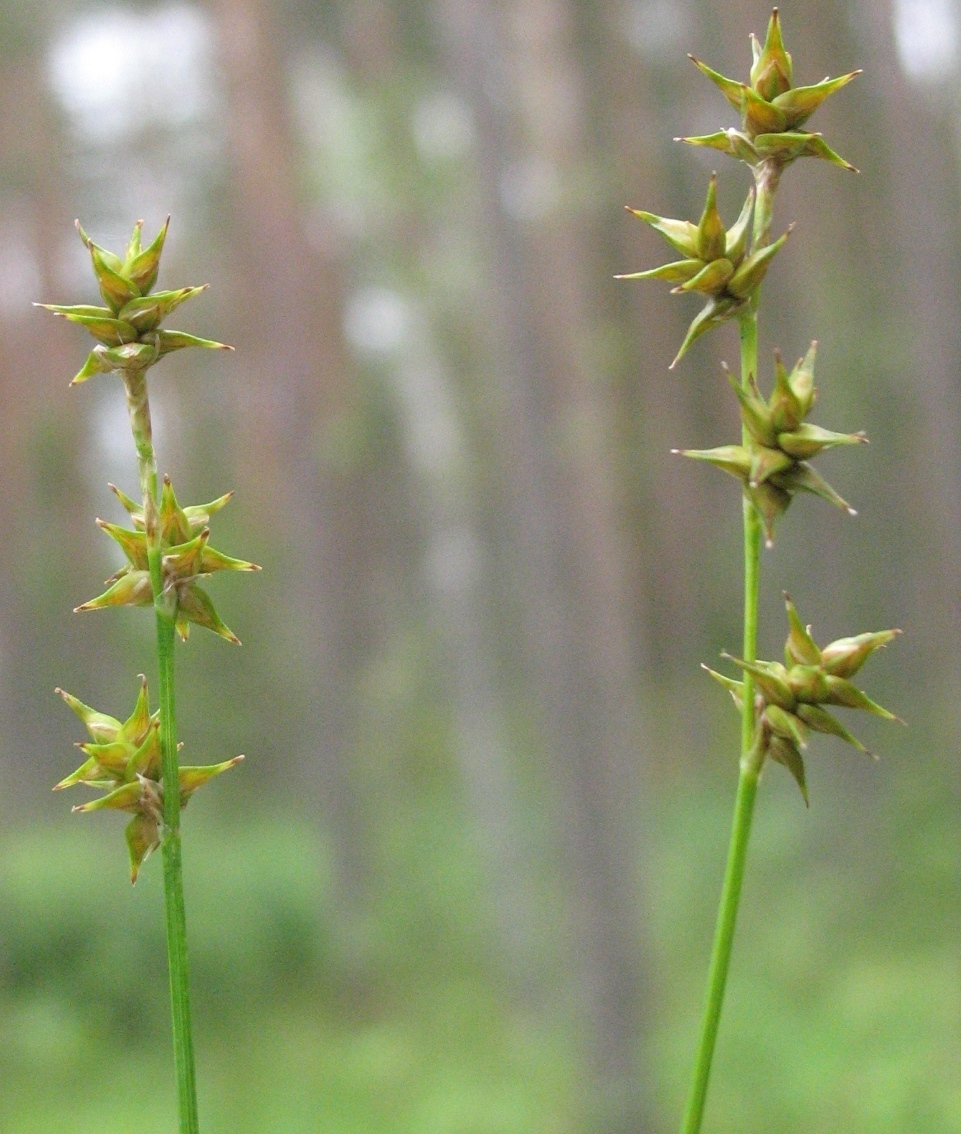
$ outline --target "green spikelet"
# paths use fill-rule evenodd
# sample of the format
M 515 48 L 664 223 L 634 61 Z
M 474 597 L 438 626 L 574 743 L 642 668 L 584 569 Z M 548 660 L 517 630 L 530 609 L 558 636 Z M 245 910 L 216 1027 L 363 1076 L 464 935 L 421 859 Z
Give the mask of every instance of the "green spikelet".
M 753 66 L 747 84 L 727 78 L 694 57 L 689 56 L 702 73 L 715 84 L 741 117 L 741 128 L 724 130 L 713 134 L 679 139 L 691 144 L 713 148 L 754 166 L 769 162 L 782 169 L 801 156 L 816 157 L 856 172 L 855 167 L 835 153 L 817 133 L 806 132 L 802 128 L 821 103 L 860 74 L 860 70 L 810 86 L 793 87 L 793 61 L 783 45 L 778 11 L 774 8 L 763 47 L 752 34 Z
M 617 279 L 663 279 L 675 285 L 673 293 L 698 292 L 707 298 L 706 304 L 692 322 L 671 367 L 677 364 L 698 337 L 743 312 L 757 290 L 773 257 L 783 245 L 788 234 L 748 255 L 748 235 L 755 191 L 750 190 L 737 220 L 730 229 L 725 229 L 716 205 L 717 174 L 711 174 L 704 210 L 698 224 L 660 217 L 642 210 L 627 209 L 659 232 L 684 259 L 641 272 L 619 275 Z
M 756 689 L 757 740 L 763 754 L 784 765 L 795 779 L 807 804 L 808 796 L 802 752 L 806 749 L 810 730 L 836 736 L 863 752 L 870 752 L 825 706 L 859 709 L 892 721 L 900 719 L 873 701 L 849 681 L 873 652 L 886 645 L 901 633 L 897 629 L 875 632 L 837 640 L 822 648 L 817 647 L 808 627 L 804 626 L 790 597 L 784 595 L 790 630 L 785 645 L 785 664 L 762 661 L 749 662 L 726 654 L 722 654 L 745 672 L 753 675 Z M 737 706 L 741 704 L 742 683 L 708 669 L 709 673 L 731 692 Z
M 868 440 L 863 433 L 837 433 L 803 421 L 816 399 L 813 375 L 816 342 L 789 374 L 775 351 L 775 381 L 770 398 L 764 400 L 752 375 L 747 391 L 728 373 L 728 378 L 738 401 L 748 441 L 740 445 L 727 445 L 708 450 L 679 450 L 682 455 L 713 464 L 740 480 L 745 493 L 761 517 L 768 546 L 773 546 L 775 524 L 787 509 L 795 495 L 801 491 L 813 493 L 854 515 L 854 510 L 807 462 L 823 450 L 838 446 L 863 444 Z
M 227 345 L 176 331 L 161 329 L 160 324 L 179 305 L 205 289 L 205 285 L 152 293 L 159 271 L 160 258 L 169 225 L 169 216 L 154 241 L 141 251 L 142 220 L 136 223 L 123 260 L 92 241 L 77 221 L 76 226 L 81 239 L 89 251 L 95 276 L 106 307 L 35 304 L 86 328 L 98 343 L 70 384 L 80 383 L 97 374 L 121 370 L 147 369 L 172 351 L 188 347 L 232 350 Z
M 133 712 L 124 722 L 90 708 L 71 695 L 58 689 L 58 693 L 83 721 L 91 738 L 90 742 L 78 745 L 88 758 L 79 768 L 56 784 L 53 790 L 60 790 L 80 784 L 101 791 L 101 795 L 72 809 L 82 813 L 105 809 L 126 811 L 133 816 L 126 830 L 132 882 L 136 882 L 141 866 L 151 852 L 160 844 L 163 832 L 163 788 L 161 780 L 160 711 L 150 712 L 146 678 L 141 674 L 139 692 Z M 244 756 L 237 756 L 220 764 L 179 768 L 180 803 L 184 807 L 196 790 L 211 779 L 239 763 Z
M 230 500 L 231 493 L 207 504 L 182 508 L 178 502 L 169 477 L 164 477 L 159 509 L 164 588 L 174 594 L 177 600 L 176 624 L 182 640 L 187 638 L 191 621 L 235 643 L 240 641 L 218 616 L 208 595 L 198 586 L 198 580 L 220 571 L 257 571 L 261 568 L 253 563 L 223 554 L 210 546 L 209 519 Z M 148 560 L 148 551 L 142 507 L 111 484 L 112 489 L 130 515 L 134 525 L 131 530 L 99 519 L 97 525 L 119 545 L 127 561 L 108 582 L 109 590 L 76 608 L 80 612 L 103 609 L 113 606 L 146 606 L 153 601 Z

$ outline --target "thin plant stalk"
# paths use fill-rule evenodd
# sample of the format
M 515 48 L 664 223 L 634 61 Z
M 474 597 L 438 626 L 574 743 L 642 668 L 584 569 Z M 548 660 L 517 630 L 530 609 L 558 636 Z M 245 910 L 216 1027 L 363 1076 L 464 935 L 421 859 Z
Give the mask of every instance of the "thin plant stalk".
M 681 1128 L 681 1134 L 700 1134 L 728 973 L 760 771 L 765 754 L 758 744 L 754 705 L 754 682 L 751 674 L 745 671 L 741 715 L 741 759 L 733 822 L 710 962 L 703 1019 L 689 1096 Z M 745 660 L 754 661 L 756 657 L 761 536 L 760 518 L 753 504 L 745 497 L 743 501 L 744 557 L 744 605 L 743 652 Z M 742 386 L 748 390 L 749 379 L 757 374 L 757 316 L 754 304 L 739 320 Z
M 135 710 L 125 722 L 93 709 L 62 690 L 56 690 L 84 722 L 92 742 L 82 746 L 87 760 L 55 786 L 57 790 L 82 783 L 105 794 L 72 809 L 83 813 L 109 807 L 132 814 L 125 831 L 132 884 L 152 851 L 162 848 L 169 981 L 180 1134 L 199 1134 L 199 1127 L 190 1005 L 180 828 L 181 810 L 199 787 L 243 761 L 243 755 L 205 766 L 179 767 L 174 680 L 174 642 L 177 635 L 186 640 L 191 622 L 239 645 L 198 582 L 219 571 L 259 571 L 255 564 L 222 553 L 209 546 L 210 517 L 227 503 L 230 493 L 201 506 L 180 507 L 169 478 L 160 486 L 152 433 L 146 371 L 172 351 L 188 348 L 231 349 L 227 345 L 160 326 L 166 316 L 207 285 L 154 292 L 169 219 L 146 248 L 141 241 L 143 221 L 137 222 L 122 258 L 95 244 L 77 223 L 78 232 L 90 255 L 100 294 L 107 306 L 44 304 L 38 305 L 86 329 L 97 342 L 70 385 L 81 383 L 98 374 L 116 373 L 122 380 L 137 459 L 142 506 L 115 487 L 115 493 L 132 520 L 133 530 L 98 520 L 98 524 L 122 549 L 127 563 L 108 581 L 106 591 L 75 608 L 83 612 L 119 606 L 152 606 L 155 614 L 160 707 L 152 714 L 146 679 L 142 674 Z
M 709 971 L 706 1002 L 690 1093 L 681 1128 L 681 1134 L 699 1134 L 702 1122 L 728 972 L 760 770 L 764 752 L 752 749 L 747 757 L 742 759 L 730 842 Z
M 765 245 L 768 241 L 773 214 L 773 200 L 779 183 L 782 170 L 775 162 L 762 162 L 754 170 L 756 198 L 753 222 L 752 247 L 756 249 Z M 757 294 L 752 305 L 756 313 L 757 301 Z
M 194 1058 L 190 1008 L 185 909 L 182 874 L 179 776 L 175 708 L 174 655 L 176 593 L 165 589 L 163 581 L 157 466 L 153 444 L 146 376 L 143 370 L 122 370 L 130 422 L 137 453 L 150 574 L 156 620 L 160 702 L 160 737 L 162 764 L 164 834 L 162 848 L 166 928 L 173 1040 L 180 1134 L 199 1134 Z
M 777 7 L 773 10 L 763 45 L 753 35 L 750 85 L 727 78 L 693 56 L 689 57 L 741 114 L 741 127 L 679 140 L 724 152 L 750 166 L 756 183 L 734 227 L 726 229 L 716 208 L 716 173 L 711 178 L 703 212 L 697 224 L 629 209 L 658 231 L 683 259 L 619 278 L 668 280 L 676 293 L 700 292 L 707 303 L 691 323 L 671 370 L 698 337 L 731 318 L 738 320 L 741 352 L 741 445 L 702 450 L 674 450 L 715 465 L 743 482 L 744 608 L 742 658 L 729 658 L 744 671 L 740 682 L 710 671 L 733 696 L 741 711 L 740 769 L 733 823 L 710 964 L 706 1001 L 690 1092 L 680 1134 L 700 1134 L 729 967 L 760 770 L 767 756 L 787 767 L 808 802 L 802 749 L 809 729 L 832 734 L 867 751 L 823 706 L 827 704 L 863 708 L 890 719 L 897 719 L 847 682 L 871 652 L 890 641 L 899 631 L 884 631 L 832 643 L 824 654 L 804 628 L 790 599 L 785 596 L 791 630 L 784 650 L 788 668 L 756 659 L 761 535 L 771 544 L 774 524 L 799 490 L 809 491 L 850 512 L 854 511 L 807 463 L 807 458 L 832 445 L 864 442 L 864 434 L 836 434 L 804 422 L 814 400 L 813 367 L 816 342 L 789 375 L 776 354 L 776 385 L 769 401 L 762 400 L 757 383 L 757 316 L 761 279 L 789 233 L 770 241 L 774 199 L 783 170 L 800 157 L 816 157 L 855 171 L 817 135 L 803 129 L 820 102 L 854 78 L 858 71 L 811 86 L 793 87 L 793 63 L 783 44 Z M 754 208 L 749 255 L 743 225 Z

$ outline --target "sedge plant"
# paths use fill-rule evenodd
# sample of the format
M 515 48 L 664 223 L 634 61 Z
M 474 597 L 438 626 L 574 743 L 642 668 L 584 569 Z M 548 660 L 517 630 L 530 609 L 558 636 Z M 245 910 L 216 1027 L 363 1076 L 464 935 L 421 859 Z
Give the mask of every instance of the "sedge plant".
M 753 62 L 747 83 L 727 78 L 692 56 L 693 62 L 718 88 L 740 117 L 739 126 L 704 136 L 676 139 L 720 151 L 748 166 L 754 176 L 739 216 L 728 229 L 716 204 L 717 174 L 711 176 L 702 215 L 696 223 L 628 209 L 664 237 L 681 258 L 659 267 L 618 277 L 624 279 L 662 279 L 674 284 L 674 293 L 698 293 L 705 303 L 691 323 L 672 366 L 672 370 L 699 337 L 726 322 L 737 323 L 741 360 L 739 379 L 728 375 L 738 402 L 742 427 L 741 441 L 707 450 L 674 450 L 722 469 L 740 481 L 743 496 L 744 602 L 741 656 L 722 655 L 741 671 L 739 679 L 707 670 L 732 696 L 741 718 L 739 778 L 727 861 L 712 950 L 703 1019 L 681 1134 L 697 1134 L 701 1129 L 729 965 L 759 779 L 768 758 L 788 769 L 808 802 L 804 757 L 811 731 L 831 734 L 867 752 L 832 711 L 838 707 L 864 710 L 893 721 L 898 718 L 871 700 L 852 680 L 869 656 L 897 636 L 896 629 L 858 635 L 819 647 L 785 594 L 789 630 L 783 662 L 757 659 L 758 599 L 762 543 L 773 545 L 776 525 L 798 493 L 814 494 L 854 515 L 854 511 L 810 463 L 823 450 L 837 446 L 857 446 L 867 441 L 863 434 L 834 432 L 808 421 L 817 393 L 814 382 L 816 342 L 789 372 L 776 351 L 769 396 L 760 391 L 757 345 L 761 282 L 790 233 L 771 239 L 774 199 L 783 173 L 800 157 L 814 157 L 857 172 L 806 125 L 819 103 L 851 81 L 859 71 L 808 86 L 794 86 L 792 60 L 783 43 L 778 11 L 774 8 L 763 45 L 752 35 Z
M 123 387 L 139 473 L 139 499 L 110 486 L 129 518 L 129 527 L 97 519 L 97 523 L 120 547 L 124 560 L 102 594 L 75 608 L 80 612 L 130 606 L 152 608 L 155 620 L 159 707 L 151 711 L 146 677 L 141 674 L 135 706 L 126 721 L 96 710 L 62 690 L 56 690 L 84 723 L 90 740 L 79 744 L 86 760 L 56 785 L 55 790 L 82 784 L 101 793 L 73 811 L 120 810 L 131 816 L 126 828 L 131 882 L 135 882 L 145 859 L 160 846 L 162 855 L 172 1027 L 180 1134 L 199 1134 L 189 989 L 181 846 L 181 811 L 198 787 L 240 762 L 242 755 L 207 767 L 179 764 L 174 673 L 175 638 L 186 640 L 192 623 L 235 643 L 239 640 L 222 621 L 201 582 L 216 571 L 259 571 L 255 564 L 225 555 L 209 546 L 211 518 L 229 501 L 231 493 L 205 504 L 181 507 L 169 477 L 159 478 L 153 440 L 147 378 L 149 369 L 170 352 L 186 348 L 231 349 L 222 344 L 160 326 L 170 313 L 204 287 L 154 291 L 170 218 L 147 247 L 141 246 L 142 222 L 138 222 L 122 257 L 95 244 L 77 223 L 78 232 L 89 252 L 104 305 L 38 305 L 86 329 L 97 340 L 71 386 L 99 374 L 115 374 Z

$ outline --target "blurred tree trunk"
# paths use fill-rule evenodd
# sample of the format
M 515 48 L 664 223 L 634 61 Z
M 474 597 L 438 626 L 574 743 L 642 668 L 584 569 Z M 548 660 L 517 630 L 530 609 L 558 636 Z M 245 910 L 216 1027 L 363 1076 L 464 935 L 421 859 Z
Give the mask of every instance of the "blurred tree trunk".
M 480 521 L 481 512 L 467 430 L 458 406 L 455 379 L 436 351 L 438 333 L 416 301 L 409 306 L 406 332 L 388 369 L 405 447 L 406 467 L 401 470 L 415 515 L 418 538 L 415 562 L 395 556 L 390 570 L 416 578 L 417 597 L 410 604 L 437 631 L 445 696 L 452 710 L 453 740 L 463 796 L 506 962 L 504 969 L 517 979 L 516 991 L 523 993 L 530 985 L 535 965 L 536 921 L 529 852 L 516 791 L 517 768 L 511 757 L 503 691 L 498 685 L 487 607 L 490 562 Z M 380 0 L 349 0 L 340 11 L 339 39 L 353 75 L 383 105 L 390 106 L 396 152 L 401 155 L 410 145 L 410 117 L 396 91 L 407 67 L 397 9 Z M 377 234 L 383 244 L 406 249 L 410 261 L 429 260 L 430 250 L 444 245 L 444 222 L 412 194 Z M 391 488 L 381 483 L 377 489 L 382 498 Z
M 261 0 L 212 0 L 227 89 L 233 250 L 238 288 L 233 300 L 239 361 L 245 367 L 243 404 L 239 415 L 238 463 L 276 542 L 279 570 L 297 563 L 298 578 L 288 574 L 283 608 L 293 613 L 275 633 L 290 635 L 284 653 L 296 663 L 282 675 L 285 692 L 300 700 L 298 720 L 311 721 L 315 731 L 302 739 L 300 750 L 282 753 L 300 794 L 312 799 L 320 781 L 320 808 L 333 834 L 345 902 L 361 897 L 369 881 L 365 850 L 369 844 L 348 766 L 347 744 L 352 735 L 357 681 L 370 639 L 370 603 L 365 603 L 366 570 L 363 484 L 347 455 L 337 451 L 354 411 L 354 381 L 342 331 L 343 279 L 323 240 L 306 236 L 298 190 L 298 155 L 289 112 L 284 25 L 276 10 Z
M 559 0 L 528 0 L 496 7 L 477 0 L 438 0 L 436 10 L 451 80 L 471 108 L 478 128 L 479 223 L 489 254 L 489 281 L 483 310 L 490 319 L 491 382 L 502 446 L 499 456 L 509 518 L 504 552 L 522 613 L 526 671 L 548 753 L 562 795 L 561 835 L 568 865 L 573 939 L 570 943 L 589 1020 L 598 1098 L 591 1102 L 595 1130 L 637 1130 L 640 1107 L 635 1091 L 640 969 L 636 877 L 636 730 L 631 709 L 634 644 L 629 640 L 625 560 L 609 446 L 609 393 L 596 369 L 597 297 L 589 283 L 597 269 L 590 218 L 575 199 L 590 165 L 585 145 L 583 79 L 574 54 L 571 8 Z M 516 121 L 505 110 L 513 104 L 522 108 Z
M 888 170 L 888 179 L 874 205 L 873 227 L 893 236 L 890 262 L 879 266 L 879 278 L 883 280 L 891 342 L 900 365 L 897 377 L 903 378 L 914 435 L 908 438 L 909 480 L 901 488 L 899 504 L 907 516 L 918 514 L 918 500 L 925 502 L 911 554 L 924 569 L 911 597 L 908 617 L 921 628 L 918 657 L 939 674 L 954 703 L 959 665 L 957 643 L 961 634 L 961 339 L 958 332 L 958 313 L 961 308 L 961 166 L 958 149 L 958 72 L 925 91 L 908 84 L 894 50 L 892 0 L 867 0 L 861 25 L 866 52 L 865 81 L 874 103 L 880 148 L 870 154 L 872 162 Z M 944 98 L 945 88 L 953 88 L 951 98 Z
M 0 389 L 0 474 L 4 488 L 0 505 L 0 573 L 24 600 L 0 605 L 0 699 L 11 719 L 0 721 L 4 738 L 31 737 L 38 751 L 23 750 L 28 762 L 22 769 L 5 742 L 1 766 L 11 772 L 6 795 L 35 799 L 57 765 L 48 738 L 57 732 L 53 712 L 32 720 L 28 707 L 37 703 L 36 688 L 46 686 L 50 659 L 64 650 L 65 641 L 85 632 L 69 612 L 89 582 L 90 559 L 81 553 L 63 556 L 63 546 L 81 550 L 94 542 L 88 487 L 82 468 L 89 402 L 80 404 L 66 387 L 84 357 L 68 327 L 29 306 L 32 301 L 62 302 L 62 242 L 70 236 L 73 216 L 64 202 L 63 139 L 46 89 L 39 42 L 32 39 L 0 67 L 0 174 L 4 187 L 0 200 L 0 372 L 9 379 Z
M 621 209 L 625 204 L 672 216 L 685 215 L 684 201 L 675 194 L 678 178 L 671 174 L 680 163 L 686 183 L 699 175 L 672 137 L 683 129 L 679 114 L 691 81 L 683 66 L 687 44 L 678 37 L 677 51 L 644 40 L 646 8 L 581 4 L 578 42 L 589 84 L 586 123 L 610 214 L 601 228 L 606 256 L 604 307 L 624 335 L 625 357 L 619 358 L 618 412 L 610 423 L 621 445 L 628 525 L 635 630 L 647 671 L 670 674 L 686 651 L 679 644 L 688 642 L 695 657 L 701 644 L 698 596 L 703 587 L 704 533 L 705 495 L 712 488 L 691 464 L 671 458 L 669 448 L 698 443 L 696 404 L 703 405 L 705 393 L 703 347 L 688 356 L 675 374 L 668 370 L 694 311 L 658 283 L 610 280 L 611 274 L 638 271 L 663 262 L 664 241 Z

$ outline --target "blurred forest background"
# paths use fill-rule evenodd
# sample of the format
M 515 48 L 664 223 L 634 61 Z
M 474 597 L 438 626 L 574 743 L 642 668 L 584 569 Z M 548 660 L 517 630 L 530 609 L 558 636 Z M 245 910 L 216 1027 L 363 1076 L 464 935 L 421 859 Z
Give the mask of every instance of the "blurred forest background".
M 119 818 L 75 816 L 50 786 L 73 768 L 81 730 L 53 686 L 124 717 L 153 654 L 147 613 L 71 615 L 117 564 L 93 517 L 123 520 L 106 481 L 137 488 L 119 384 L 107 376 L 67 391 L 88 347 L 83 332 L 33 310 L 29 301 L 94 302 L 95 290 L 74 217 L 102 244 L 119 249 L 139 216 L 150 235 L 173 213 L 160 286 L 211 283 L 175 325 L 235 344 L 236 354 L 178 353 L 151 376 L 161 463 L 188 504 L 238 490 L 219 524 L 218 548 L 263 563 L 262 576 L 220 579 L 210 589 L 243 649 L 197 631 L 180 651 L 181 735 L 192 764 L 247 753 L 247 763 L 199 797 L 185 816 L 185 858 L 203 1126 L 210 1134 L 662 1134 L 677 1124 L 694 1046 L 736 775 L 737 715 L 697 665 L 740 643 L 740 500 L 733 480 L 668 452 L 734 441 L 737 412 L 718 365 L 738 357 L 733 326 L 701 339 L 674 373 L 666 369 L 697 306 L 657 285 L 611 279 L 665 261 L 666 246 L 622 206 L 696 219 L 714 166 L 726 220 L 734 220 L 749 179 L 739 164 L 671 141 L 734 124 L 730 107 L 684 56 L 744 78 L 770 9 L 740 0 L 223 0 L 125 4 L 0 1 L 0 578 L 0 1132 L 106 1134 L 174 1128 L 158 861 L 130 889 Z M 828 455 L 821 468 L 861 514 L 854 520 L 813 498 L 796 501 L 764 561 L 761 654 L 782 648 L 784 587 L 822 640 L 899 624 L 906 634 L 866 672 L 867 690 L 909 720 L 909 729 L 858 721 L 880 764 L 824 737 L 811 746 L 809 812 L 782 768 L 765 776 L 707 1119 L 714 1134 L 947 1134 L 961 1130 L 961 894 L 958 835 L 961 671 L 961 11 L 956 0 L 793 0 L 781 9 L 799 83 L 864 67 L 864 75 L 819 110 L 815 127 L 862 175 L 805 159 L 785 175 L 774 227 L 799 224 L 765 281 L 761 325 L 762 383 L 775 345 L 792 361 L 818 338 L 819 424 L 870 433 L 871 447 Z

